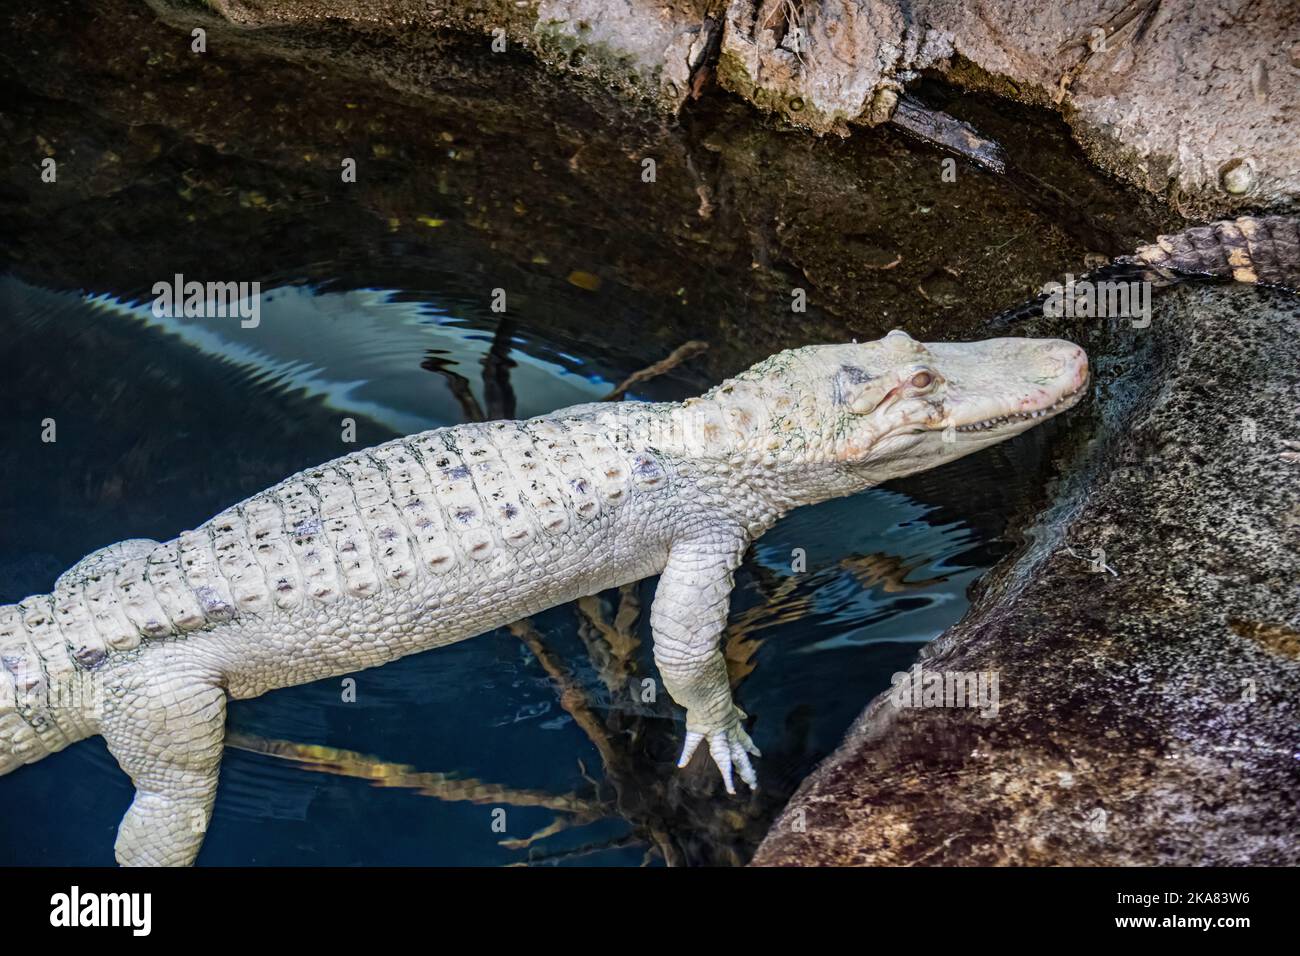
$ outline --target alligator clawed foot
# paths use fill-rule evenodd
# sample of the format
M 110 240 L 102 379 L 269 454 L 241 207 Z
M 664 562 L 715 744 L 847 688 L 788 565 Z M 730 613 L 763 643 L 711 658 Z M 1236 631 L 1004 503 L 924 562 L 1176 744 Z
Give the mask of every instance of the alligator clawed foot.
M 757 775 L 749 759 L 749 755 L 762 756 L 760 751 L 739 722 L 746 715 L 736 707 L 733 722 L 729 725 L 714 731 L 688 730 L 678 767 L 683 768 L 687 766 L 700 743 L 707 739 L 711 756 L 721 774 L 727 793 L 734 795 L 733 768 L 750 788 L 756 792 L 758 785 Z

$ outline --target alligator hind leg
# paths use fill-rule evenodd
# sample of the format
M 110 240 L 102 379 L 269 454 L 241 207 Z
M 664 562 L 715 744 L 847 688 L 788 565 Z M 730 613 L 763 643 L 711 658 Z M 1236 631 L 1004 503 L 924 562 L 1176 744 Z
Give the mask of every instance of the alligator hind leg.
M 113 756 L 132 780 L 137 794 L 119 827 L 115 848 L 116 861 L 125 866 L 182 866 L 192 864 L 204 839 L 213 806 L 223 748 L 226 699 L 224 689 L 200 680 L 188 679 L 153 683 L 137 696 L 128 695 L 125 709 L 105 716 L 100 729 Z

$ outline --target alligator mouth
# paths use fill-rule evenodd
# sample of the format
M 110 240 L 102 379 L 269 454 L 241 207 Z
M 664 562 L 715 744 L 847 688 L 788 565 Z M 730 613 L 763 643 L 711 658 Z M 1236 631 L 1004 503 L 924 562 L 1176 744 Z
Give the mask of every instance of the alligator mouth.
M 954 430 L 960 433 L 975 433 L 991 431 L 1009 424 L 1053 417 L 1078 403 L 1090 384 L 1090 375 L 1083 383 L 1073 390 L 1065 394 L 1049 407 L 1029 412 L 1017 413 L 958 426 Z

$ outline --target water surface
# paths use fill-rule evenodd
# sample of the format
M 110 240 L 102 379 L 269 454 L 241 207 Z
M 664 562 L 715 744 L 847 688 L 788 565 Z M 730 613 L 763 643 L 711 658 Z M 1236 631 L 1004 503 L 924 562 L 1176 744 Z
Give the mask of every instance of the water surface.
M 0 304 L 6 315 L 0 401 L 0 602 L 48 590 L 59 573 L 93 549 L 129 537 L 167 538 L 299 470 L 405 433 L 471 420 L 527 416 L 595 399 L 691 340 L 708 349 L 631 389 L 629 400 L 683 399 L 785 346 L 876 337 L 899 325 L 923 340 L 972 338 L 986 318 L 1095 255 L 1123 250 L 1156 231 L 1141 202 L 1086 167 L 1059 121 L 952 93 L 941 105 L 1000 137 L 1022 176 L 1001 179 L 963 164 L 955 183 L 941 179 L 941 155 L 879 128 L 824 141 L 779 128 L 724 96 L 692 103 L 679 122 L 633 115 L 588 91 L 581 97 L 520 59 L 445 48 L 418 88 L 277 56 L 257 34 L 212 44 L 208 56 L 177 55 L 190 42 L 133 1 L 103 0 L 98 17 L 61 4 L 0 40 L 6 154 L 0 156 Z M 990 450 L 898 484 L 792 514 L 755 545 L 739 572 L 726 648 L 739 702 L 751 715 L 762 791 L 728 799 L 703 759 L 684 774 L 672 768 L 684 735 L 679 711 L 640 692 L 653 671 L 647 620 L 653 580 L 543 613 L 526 623 L 355 675 L 355 701 L 332 679 L 230 705 L 227 759 L 201 864 L 743 864 L 786 798 L 870 700 L 967 606 L 967 588 L 1015 543 L 1006 522 L 1042 496 L 1055 421 Z M 0 863 L 106 864 L 131 786 L 96 739 L 0 779 Z M 149 289 L 177 273 L 199 281 L 261 281 L 261 322 L 155 319 Z M 45 155 L 61 157 L 58 185 L 33 179 Z M 358 182 L 340 182 L 341 158 L 357 159 Z M 494 289 L 507 291 L 506 313 L 491 311 Z M 56 421 L 57 442 L 40 441 L 44 420 Z M 319 48 L 350 39 L 324 27 Z M 657 160 L 657 179 L 642 179 L 644 158 Z

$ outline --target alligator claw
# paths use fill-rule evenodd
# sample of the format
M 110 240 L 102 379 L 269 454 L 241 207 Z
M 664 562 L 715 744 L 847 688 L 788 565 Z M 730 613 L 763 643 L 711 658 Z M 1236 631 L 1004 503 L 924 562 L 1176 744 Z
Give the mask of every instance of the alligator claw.
M 707 738 L 709 746 L 709 752 L 721 775 L 727 793 L 735 795 L 733 771 L 754 791 L 758 785 L 757 776 L 748 755 L 761 756 L 760 752 L 738 720 L 745 714 L 737 708 L 737 718 L 731 725 L 712 732 L 688 730 L 678 768 L 687 766 L 700 743 Z
M 699 744 L 704 738 L 704 734 L 697 731 L 688 731 L 685 740 L 683 751 L 677 765 L 679 769 L 687 766 Z

